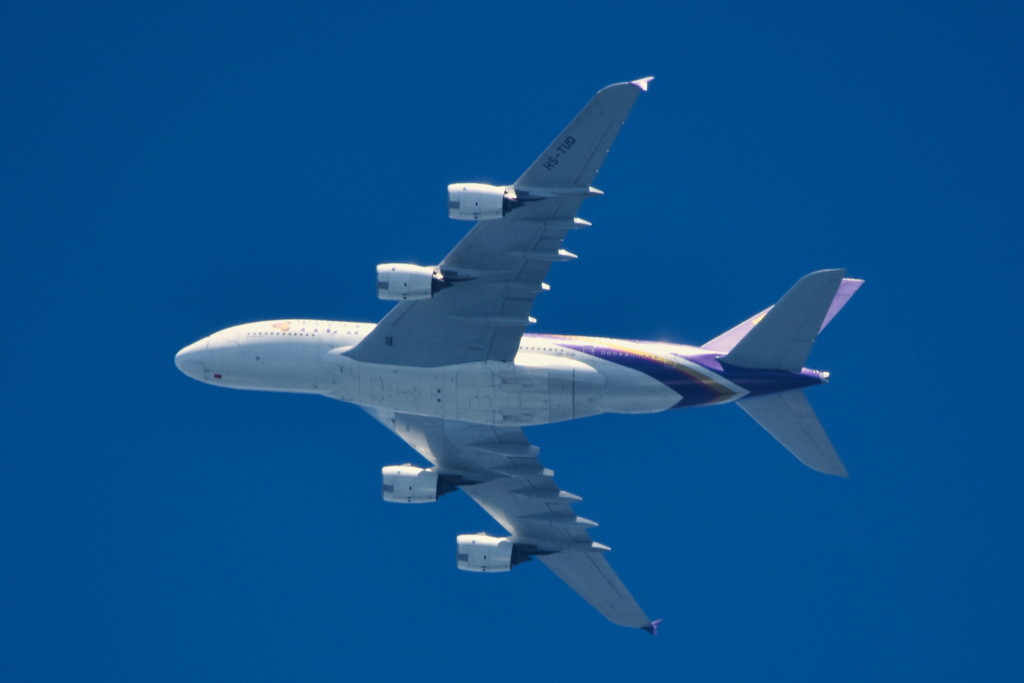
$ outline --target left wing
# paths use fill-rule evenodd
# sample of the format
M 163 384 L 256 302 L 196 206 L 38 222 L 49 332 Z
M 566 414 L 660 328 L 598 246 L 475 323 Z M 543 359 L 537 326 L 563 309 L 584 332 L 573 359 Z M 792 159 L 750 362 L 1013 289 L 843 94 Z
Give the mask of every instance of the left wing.
M 653 631 L 654 627 L 603 556 L 609 548 L 593 541 L 587 531 L 597 524 L 576 515 L 571 506 L 579 497 L 561 490 L 553 481 L 553 472 L 543 467 L 537 457 L 539 449 L 530 443 L 520 428 L 481 425 L 406 414 L 364 406 L 364 410 L 395 433 L 435 466 L 439 473 L 461 482 L 459 486 L 509 532 L 512 541 L 545 564 L 560 578 L 613 623 Z
M 430 367 L 485 360 L 513 361 L 526 325 L 534 322 L 529 314 L 536 294 L 546 288 L 542 281 L 553 262 L 572 260 L 576 256 L 560 248 L 567 232 L 590 224 L 575 217 L 585 197 L 602 194 L 590 186 L 639 94 L 647 88 L 649 78 L 615 84 L 602 89 L 512 186 L 519 206 L 501 218 L 479 221 L 437 267 L 446 285 L 429 299 L 399 302 L 365 339 L 346 355 L 363 362 Z

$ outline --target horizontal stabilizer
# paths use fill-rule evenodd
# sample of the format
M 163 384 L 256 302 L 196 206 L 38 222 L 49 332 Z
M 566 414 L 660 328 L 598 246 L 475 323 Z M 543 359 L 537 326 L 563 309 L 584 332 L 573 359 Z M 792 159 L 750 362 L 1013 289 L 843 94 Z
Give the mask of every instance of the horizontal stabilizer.
M 802 390 L 792 391 L 744 399 L 736 403 L 740 407 L 806 466 L 823 473 L 845 477 L 849 475 Z
M 728 354 L 722 357 L 722 361 L 736 366 L 794 372 L 801 370 L 821 329 L 829 314 L 846 271 L 841 269 L 819 271 L 806 275 L 797 282 L 735 346 Z
M 704 349 L 726 353 L 732 350 L 742 338 L 746 336 L 754 326 L 762 320 L 773 307 L 769 307 L 702 345 Z M 844 277 L 834 297 L 828 312 L 819 329 L 819 334 L 842 309 L 863 284 L 863 280 Z

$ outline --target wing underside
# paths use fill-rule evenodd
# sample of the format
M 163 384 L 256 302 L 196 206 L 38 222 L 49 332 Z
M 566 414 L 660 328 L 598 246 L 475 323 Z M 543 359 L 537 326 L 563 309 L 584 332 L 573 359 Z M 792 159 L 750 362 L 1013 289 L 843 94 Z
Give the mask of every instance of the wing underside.
M 595 523 L 577 515 L 571 506 L 581 498 L 562 490 L 554 483 L 553 473 L 539 462 L 537 448 L 530 444 L 520 428 L 480 425 L 411 415 L 380 409 L 363 407 L 376 419 L 405 441 L 436 467 L 439 473 L 467 483 L 459 486 L 504 528 L 516 544 L 533 549 L 533 554 L 567 584 L 613 623 L 650 630 L 651 623 L 604 557 L 608 548 L 593 541 L 588 531 Z
M 529 316 L 536 294 L 545 288 L 543 281 L 552 263 L 576 258 L 561 248 L 568 232 L 590 224 L 576 218 L 584 198 L 601 193 L 590 186 L 641 91 L 647 90 L 647 79 L 607 86 L 598 93 L 512 186 L 522 204 L 501 218 L 479 221 L 437 266 L 446 286 L 427 299 L 400 302 L 349 355 L 359 361 L 411 366 L 430 367 L 485 360 L 513 361 L 525 327 L 533 321 Z

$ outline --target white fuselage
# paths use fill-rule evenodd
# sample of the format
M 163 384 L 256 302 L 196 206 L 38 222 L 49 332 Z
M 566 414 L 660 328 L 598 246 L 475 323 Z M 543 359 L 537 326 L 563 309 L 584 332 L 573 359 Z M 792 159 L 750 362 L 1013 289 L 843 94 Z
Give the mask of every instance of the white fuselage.
M 374 328 L 373 324 L 312 320 L 281 320 L 244 324 L 222 330 L 181 350 L 175 361 L 187 375 L 211 384 L 240 389 L 318 394 L 360 405 L 425 416 L 492 425 L 529 425 L 555 422 L 603 413 L 646 413 L 666 410 L 680 404 L 681 394 L 647 374 L 542 337 L 525 335 L 514 363 L 487 361 L 429 368 L 367 363 L 351 359 L 344 353 L 356 345 Z M 699 349 L 676 345 L 608 340 L 653 357 L 669 354 L 678 359 Z M 717 374 L 708 380 L 732 384 Z M 747 392 L 734 385 L 737 399 Z M 702 373 L 715 374 L 701 367 Z

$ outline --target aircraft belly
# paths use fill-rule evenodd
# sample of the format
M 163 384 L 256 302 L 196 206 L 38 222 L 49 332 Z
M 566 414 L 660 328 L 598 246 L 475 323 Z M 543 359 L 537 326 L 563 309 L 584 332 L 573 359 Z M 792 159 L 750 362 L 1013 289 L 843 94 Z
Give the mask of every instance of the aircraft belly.
M 544 372 L 510 373 L 508 364 L 484 362 L 434 368 L 419 368 L 370 364 L 348 361 L 336 373 L 347 379 L 334 387 L 329 393 L 336 398 L 364 405 L 385 408 L 406 413 L 482 424 L 501 425 L 539 424 L 573 418 L 574 414 L 572 404 L 572 383 L 564 380 L 552 383 Z
M 662 382 L 642 372 L 611 362 L 595 358 L 588 361 L 605 379 L 605 383 L 597 390 L 586 391 L 585 396 L 577 399 L 577 405 L 584 401 L 597 412 L 637 414 L 665 411 L 675 406 L 680 400 L 681 395 Z
M 336 376 L 347 377 L 347 381 L 334 385 L 329 393 L 336 398 L 364 405 L 389 409 L 405 413 L 489 425 L 527 426 L 562 421 L 607 412 L 642 413 L 666 410 L 679 402 L 679 395 L 661 383 L 642 373 L 598 360 L 591 364 L 562 358 L 552 358 L 545 364 L 536 359 L 514 364 L 488 361 L 433 368 L 423 368 L 363 363 L 342 358 L 338 359 L 344 366 Z

